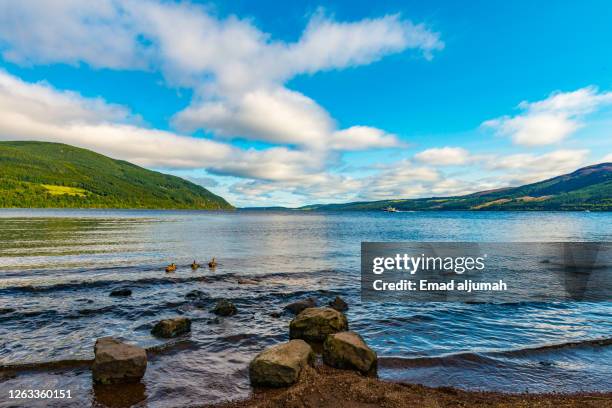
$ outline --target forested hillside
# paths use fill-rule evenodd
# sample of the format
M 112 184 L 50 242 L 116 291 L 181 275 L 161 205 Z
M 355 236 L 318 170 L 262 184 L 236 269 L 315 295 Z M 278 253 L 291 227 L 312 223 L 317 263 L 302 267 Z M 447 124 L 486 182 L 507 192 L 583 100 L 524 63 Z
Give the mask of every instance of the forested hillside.
M 115 160 L 91 151 L 63 144 L 40 142 L 0 142 L 0 207 L 39 208 L 137 208 L 160 209 L 233 209 L 227 201 L 204 188 L 181 178 L 145 169 L 125 161 Z

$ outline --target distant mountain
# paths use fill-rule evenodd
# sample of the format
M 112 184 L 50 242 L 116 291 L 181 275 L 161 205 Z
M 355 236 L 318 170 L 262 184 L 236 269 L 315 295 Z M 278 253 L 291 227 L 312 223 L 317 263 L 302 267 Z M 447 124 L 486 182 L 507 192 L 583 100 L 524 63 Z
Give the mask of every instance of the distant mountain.
M 424 198 L 420 199 L 400 199 L 365 202 L 355 202 L 343 204 L 310 205 L 298 208 L 301 210 L 380 210 L 390 206 L 402 211 L 425 210 L 533 210 L 592 211 L 612 211 L 612 163 L 602 163 L 579 169 L 571 173 L 559 176 L 546 180 L 518 187 L 500 189 L 480 192 L 462 196 Z
M 39 208 L 119 208 L 164 209 L 234 209 L 227 201 L 204 188 L 181 178 L 145 169 L 125 161 L 115 160 L 88 150 L 63 144 L 40 142 L 27 142 L 0 142 L 0 207 Z

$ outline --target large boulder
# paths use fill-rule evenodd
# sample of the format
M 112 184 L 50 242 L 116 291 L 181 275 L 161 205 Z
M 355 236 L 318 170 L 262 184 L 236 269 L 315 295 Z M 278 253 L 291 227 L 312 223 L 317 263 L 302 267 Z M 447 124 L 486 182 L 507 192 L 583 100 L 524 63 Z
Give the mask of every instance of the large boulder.
M 290 323 L 290 339 L 302 339 L 315 342 L 322 342 L 330 334 L 348 330 L 348 322 L 346 317 L 341 313 L 329 307 L 323 307 L 319 308 L 307 308 L 295 317 Z
M 323 346 L 323 361 L 330 366 L 343 369 L 352 369 L 357 370 L 364 374 L 375 374 L 377 365 L 377 356 L 375 352 L 369 348 L 359 334 L 349 331 L 328 335 Z
M 290 385 L 294 383 L 298 380 L 301 370 L 307 365 L 312 365 L 314 361 L 314 354 L 312 348 L 304 340 L 292 340 L 275 346 L 274 346 L 262 352 L 253 359 L 249 366 L 249 372 L 251 384 L 255 386 L 281 387 Z
M 167 319 L 161 320 L 155 325 L 151 331 L 152 334 L 158 337 L 167 338 L 172 338 L 188 332 L 191 330 L 191 320 L 187 318 L 183 317 L 176 317 L 178 318 Z
M 284 309 L 296 315 L 302 312 L 304 309 L 309 308 L 318 307 L 317 300 L 313 297 L 309 297 L 286 305 Z
M 235 305 L 230 301 L 226 299 L 222 299 L 217 302 L 217 303 L 214 309 L 213 308 L 213 313 L 214 313 L 220 316 L 231 316 L 237 313 L 237 309 Z
M 334 309 L 340 312 L 343 312 L 349 309 L 348 305 L 340 296 L 336 296 L 334 300 L 330 302 L 329 301 L 329 306 Z
M 138 382 L 143 376 L 146 370 L 147 362 L 147 357 L 145 349 L 125 343 L 117 339 L 110 337 L 104 337 L 97 340 L 94 348 L 95 358 L 92 367 L 92 376 L 94 381 L 105 384 L 109 384 Z

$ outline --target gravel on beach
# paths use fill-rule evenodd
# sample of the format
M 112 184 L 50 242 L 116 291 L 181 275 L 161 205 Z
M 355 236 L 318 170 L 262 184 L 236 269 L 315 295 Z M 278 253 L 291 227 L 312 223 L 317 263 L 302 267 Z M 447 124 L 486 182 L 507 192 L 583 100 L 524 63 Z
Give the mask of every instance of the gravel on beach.
M 433 388 L 420 385 L 394 383 L 360 375 L 352 371 L 340 370 L 321 365 L 314 368 L 306 368 L 297 384 L 289 388 L 256 390 L 249 399 L 215 406 L 226 408 L 371 408 L 379 407 L 390 408 L 418 407 L 423 408 L 470 407 L 485 408 L 525 408 L 529 407 L 548 408 L 601 408 L 612 407 L 612 393 L 542 394 L 506 394 L 502 393 L 465 391 L 447 387 Z

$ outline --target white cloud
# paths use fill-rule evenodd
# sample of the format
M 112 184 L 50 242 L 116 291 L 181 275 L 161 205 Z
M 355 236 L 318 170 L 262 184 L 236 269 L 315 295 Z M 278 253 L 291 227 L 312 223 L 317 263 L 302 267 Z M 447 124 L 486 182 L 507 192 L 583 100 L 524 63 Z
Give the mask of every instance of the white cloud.
M 518 107 L 524 112 L 515 116 L 505 116 L 483 122 L 483 126 L 492 128 L 499 134 L 510 137 L 515 144 L 526 146 L 539 146 L 557 143 L 565 139 L 573 133 L 583 125 L 581 119 L 586 115 L 606 105 L 612 104 L 612 92 L 600 92 L 594 87 L 587 87 L 571 92 L 555 92 L 546 99 L 535 102 L 522 101 Z
M 93 150 L 112 157 L 127 160 L 146 167 L 167 168 L 208 168 L 218 174 L 231 175 L 269 180 L 293 180 L 306 177 L 310 173 L 322 171 L 325 165 L 324 157 L 307 152 L 287 149 L 283 147 L 264 150 L 243 150 L 228 144 L 144 127 L 123 107 L 108 104 L 102 100 L 85 98 L 75 93 L 59 91 L 44 83 L 33 84 L 25 82 L 0 70 L 0 140 L 42 140 L 66 143 Z
M 396 135 L 389 134 L 379 129 L 366 126 L 352 126 L 352 127 L 334 132 L 331 136 L 328 144 L 330 148 L 338 150 L 365 150 L 375 148 L 388 148 L 402 146 Z
M 247 139 L 283 144 L 290 144 L 320 150 L 361 150 L 401 146 L 397 137 L 376 128 L 364 126 L 355 126 L 341 130 L 335 130 L 335 123 L 328 113 L 311 99 L 299 93 L 280 87 L 270 90 L 262 89 L 246 93 L 238 101 L 208 102 L 189 107 L 175 116 L 173 122 L 180 130 L 191 131 L 200 128 L 211 130 L 221 137 L 230 139 L 237 136 Z
M 419 49 L 428 56 L 435 50 L 444 48 L 438 34 L 430 32 L 422 25 L 415 25 L 394 15 L 348 23 L 335 22 L 318 13 L 310 21 L 299 40 L 293 43 L 271 42 L 269 37 L 243 21 L 233 19 L 223 22 L 216 21 L 192 10 L 189 17 L 183 16 L 185 9 L 176 7 L 174 18 L 154 7 L 148 15 L 164 54 L 174 64 L 173 73 L 180 72 L 187 77 L 204 72 L 212 73 L 213 79 L 197 86 L 199 97 L 187 108 L 175 116 L 173 122 L 180 129 L 193 131 L 199 128 L 209 130 L 223 138 L 237 137 L 274 143 L 298 145 L 318 149 L 362 150 L 372 148 L 398 146 L 397 139 L 381 130 L 359 126 L 338 130 L 332 117 L 313 100 L 302 94 L 284 87 L 284 82 L 296 75 L 371 63 L 389 54 L 411 48 Z M 187 24 L 177 31 L 175 27 L 183 20 L 198 20 L 192 24 Z M 192 47 L 205 42 L 204 51 Z M 203 41 L 212 36 L 213 41 Z M 240 44 L 238 49 L 231 44 Z
M 145 68 L 149 59 L 148 50 L 138 38 L 138 33 L 133 30 L 131 18 L 123 12 L 120 2 L 111 0 L 101 0 L 93 2 L 77 0 L 56 0 L 41 2 L 27 0 L 21 1 L 1 0 L 0 5 L 0 47 L 3 56 L 6 60 L 24 64 L 47 63 L 60 62 L 74 64 L 85 61 L 95 67 L 124 68 Z
M 295 42 L 272 41 L 269 35 L 256 28 L 250 20 L 232 16 L 220 20 L 204 7 L 186 2 L 168 2 L 149 0 L 102 0 L 94 2 L 85 2 L 78 0 L 54 0 L 45 2 L 1 0 L 0 5 L 0 35 L 4 58 L 19 63 L 85 62 L 97 67 L 124 68 L 160 63 L 169 75 L 184 75 L 213 73 L 222 87 L 257 88 L 268 79 L 279 82 L 298 74 L 371 63 L 389 54 L 411 48 L 419 50 L 428 58 L 436 51 L 445 48 L 439 35 L 422 24 L 415 24 L 396 15 L 350 22 L 337 22 L 326 16 L 321 9 L 312 16 L 300 38 Z
M 430 59 L 433 52 L 445 48 L 438 34 L 421 24 L 415 24 L 396 15 L 350 22 L 336 22 L 320 11 L 313 15 L 299 39 L 294 42 L 276 41 L 253 25 L 252 21 L 231 16 L 222 20 L 209 13 L 205 7 L 184 2 L 166 2 L 142 0 L 83 2 L 72 0 L 58 0 L 48 3 L 0 1 L 0 49 L 6 59 L 20 63 L 83 62 L 99 67 L 122 68 L 159 68 L 171 83 L 194 88 L 196 96 L 190 106 L 176 115 L 173 122 L 182 130 L 192 131 L 201 128 L 223 138 L 235 137 L 323 149 L 330 145 L 347 150 L 395 146 L 394 137 L 376 129 L 356 127 L 343 131 L 337 129 L 331 116 L 313 100 L 297 92 L 285 88 L 284 83 L 295 75 L 368 64 L 390 54 L 414 48 Z
M 363 199 L 381 199 L 421 197 L 429 192 L 430 186 L 438 182 L 443 178 L 441 173 L 432 168 L 423 166 L 414 166 L 409 160 L 401 160 L 396 162 L 388 164 L 380 171 L 363 179 L 362 181 L 364 185 L 360 194 Z
M 177 115 L 174 120 L 175 124 L 181 129 L 189 131 L 202 127 L 213 131 L 218 135 L 224 137 L 230 137 L 238 136 L 253 140 L 261 140 L 274 143 L 287 143 L 324 148 L 328 137 L 333 127 L 333 122 L 327 113 L 311 99 L 299 93 L 279 87 L 273 90 L 258 90 L 244 94 L 236 102 L 211 102 L 189 107 Z
M 34 84 L 25 82 L 5 72 L 0 69 L 0 105 L 5 113 L 12 112 L 26 112 L 29 117 L 37 121 L 51 123 L 64 123 L 87 122 L 93 123 L 110 122 L 134 122 L 139 120 L 133 116 L 123 106 L 109 104 L 100 98 L 93 98 L 85 99 L 75 92 L 65 91 L 59 92 L 52 88 L 49 84 L 43 83 Z
M 466 149 L 458 147 L 444 147 L 442 148 L 431 148 L 416 154 L 415 157 L 416 160 L 427 164 L 440 166 L 459 165 L 466 164 L 470 159 L 470 154 Z
M 239 177 L 281 182 L 300 182 L 305 185 L 312 182 L 311 176 L 324 170 L 326 165 L 325 157 L 308 151 L 291 150 L 281 146 L 264 150 L 241 150 L 239 154 L 227 160 L 211 163 L 205 166 L 212 173 L 222 175 L 233 175 Z
M 161 70 L 170 83 L 193 88 L 195 97 L 190 106 L 175 116 L 173 122 L 182 132 L 202 128 L 223 139 L 239 138 L 269 142 L 280 146 L 263 150 L 239 149 L 229 144 L 144 127 L 138 117 L 123 107 L 110 104 L 101 99 L 84 98 L 76 93 L 57 90 L 45 83 L 31 84 L 0 71 L 0 138 L 5 139 L 36 139 L 69 143 L 150 167 L 185 168 L 206 168 L 215 174 L 230 175 L 269 182 L 312 185 L 331 178 L 325 171 L 330 161 L 338 159 L 332 150 L 358 150 L 399 146 L 398 138 L 379 129 L 361 125 L 338 130 L 332 116 L 309 97 L 285 87 L 284 83 L 295 75 L 371 63 L 389 54 L 409 49 L 419 50 L 427 58 L 444 46 L 437 33 L 394 15 L 351 22 L 337 22 L 318 11 L 311 19 L 296 42 L 276 41 L 253 25 L 252 21 L 231 16 L 225 19 L 216 18 L 204 7 L 188 3 L 141 0 L 87 2 L 60 0 L 45 3 L 0 1 L 0 51 L 5 59 L 24 65 L 62 62 L 72 64 L 86 63 L 96 67 L 119 69 L 127 68 Z
M 287 68 L 295 73 L 302 72 L 315 72 L 320 70 L 367 64 L 377 60 L 387 54 L 403 51 L 408 48 L 420 49 L 427 58 L 431 58 L 432 51 L 444 49 L 444 45 L 437 33 L 432 32 L 422 24 L 416 25 L 408 21 L 401 19 L 399 15 L 389 15 L 375 19 L 367 19 L 349 23 L 339 23 L 325 17 L 322 13 L 318 13 L 310 21 L 300 40 L 296 43 L 289 45 L 282 60 Z
M 539 181 L 567 173 L 571 172 L 586 164 L 586 160 L 590 151 L 586 149 L 569 150 L 565 149 L 541 154 L 517 154 L 505 156 L 492 157 L 486 167 L 491 170 L 501 170 L 506 173 L 501 177 L 509 184 L 521 184 Z

